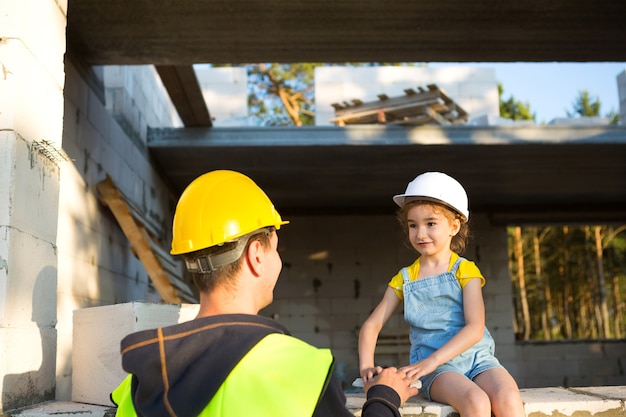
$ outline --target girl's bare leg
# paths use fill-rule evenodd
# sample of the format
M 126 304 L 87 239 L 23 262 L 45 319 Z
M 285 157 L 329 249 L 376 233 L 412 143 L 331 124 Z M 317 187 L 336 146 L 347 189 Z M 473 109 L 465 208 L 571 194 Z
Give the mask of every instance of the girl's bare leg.
M 493 414 L 497 417 L 525 417 L 525 412 L 521 396 L 517 384 L 511 375 L 503 368 L 494 368 L 486 371 L 477 376 L 474 381 L 488 396 L 490 400 Z
M 488 395 L 475 383 L 463 375 L 455 372 L 445 372 L 438 376 L 434 381 L 431 387 L 431 397 L 433 401 L 439 402 L 450 405 L 458 411 L 461 417 L 491 417 L 491 405 Z

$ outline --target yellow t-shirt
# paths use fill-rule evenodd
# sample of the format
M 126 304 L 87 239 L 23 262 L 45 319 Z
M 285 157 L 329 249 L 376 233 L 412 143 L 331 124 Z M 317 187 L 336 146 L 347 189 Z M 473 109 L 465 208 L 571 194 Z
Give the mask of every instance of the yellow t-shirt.
M 474 262 L 467 260 L 462 260 L 457 270 L 456 276 L 462 289 L 469 280 L 477 278 L 481 280 L 481 287 L 485 285 L 485 279 L 479 269 Z M 390 287 L 394 290 L 399 299 L 403 300 L 403 280 L 402 273 L 398 272 L 390 281 L 388 285 Z M 420 257 L 413 264 L 408 267 L 409 276 L 411 281 L 414 281 L 418 276 L 420 265 Z M 458 260 L 459 255 L 453 252 L 449 264 L 448 271 L 450 271 L 454 264 Z

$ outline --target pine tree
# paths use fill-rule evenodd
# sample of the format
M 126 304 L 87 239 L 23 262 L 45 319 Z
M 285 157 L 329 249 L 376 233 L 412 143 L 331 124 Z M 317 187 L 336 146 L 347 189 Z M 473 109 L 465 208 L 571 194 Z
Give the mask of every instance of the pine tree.
M 527 103 L 523 103 L 515 99 L 512 95 L 505 101 L 503 99 L 503 87 L 500 82 L 498 85 L 500 117 L 516 121 L 525 120 L 535 120 L 536 115 L 530 111 L 530 105 Z

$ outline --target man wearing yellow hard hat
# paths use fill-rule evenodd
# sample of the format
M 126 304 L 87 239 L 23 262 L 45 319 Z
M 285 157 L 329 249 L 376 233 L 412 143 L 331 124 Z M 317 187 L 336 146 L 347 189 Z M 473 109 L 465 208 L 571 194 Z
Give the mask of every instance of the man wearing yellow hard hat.
M 196 416 L 237 417 L 352 416 L 345 406 L 345 397 L 338 379 L 334 375 L 334 360 L 330 350 L 317 348 L 289 335 L 289 330 L 272 320 L 258 315 L 259 311 L 270 304 L 282 264 L 278 250 L 278 230 L 288 222 L 283 220 L 265 193 L 247 176 L 234 171 L 218 170 L 200 176 L 185 189 L 177 205 L 173 225 L 172 254 L 182 256 L 200 292 L 200 309 L 196 319 L 182 324 L 134 333 L 122 340 L 122 365 L 129 375 L 111 395 L 118 407 L 117 416 Z M 400 416 L 398 407 L 417 392 L 401 369 L 379 369 L 378 377 L 366 385 L 367 399 L 362 412 L 363 417 Z

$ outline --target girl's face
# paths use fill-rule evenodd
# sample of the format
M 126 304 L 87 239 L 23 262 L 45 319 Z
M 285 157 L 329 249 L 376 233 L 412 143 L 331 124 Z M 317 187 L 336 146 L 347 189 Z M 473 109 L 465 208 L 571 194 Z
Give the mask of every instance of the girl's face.
M 434 204 L 424 203 L 420 203 L 410 208 L 407 212 L 407 221 L 409 240 L 416 251 L 422 255 L 430 256 L 438 254 L 444 251 L 450 251 L 452 237 L 458 233 L 460 228 L 460 221 L 453 216 L 453 214 L 443 207 Z

